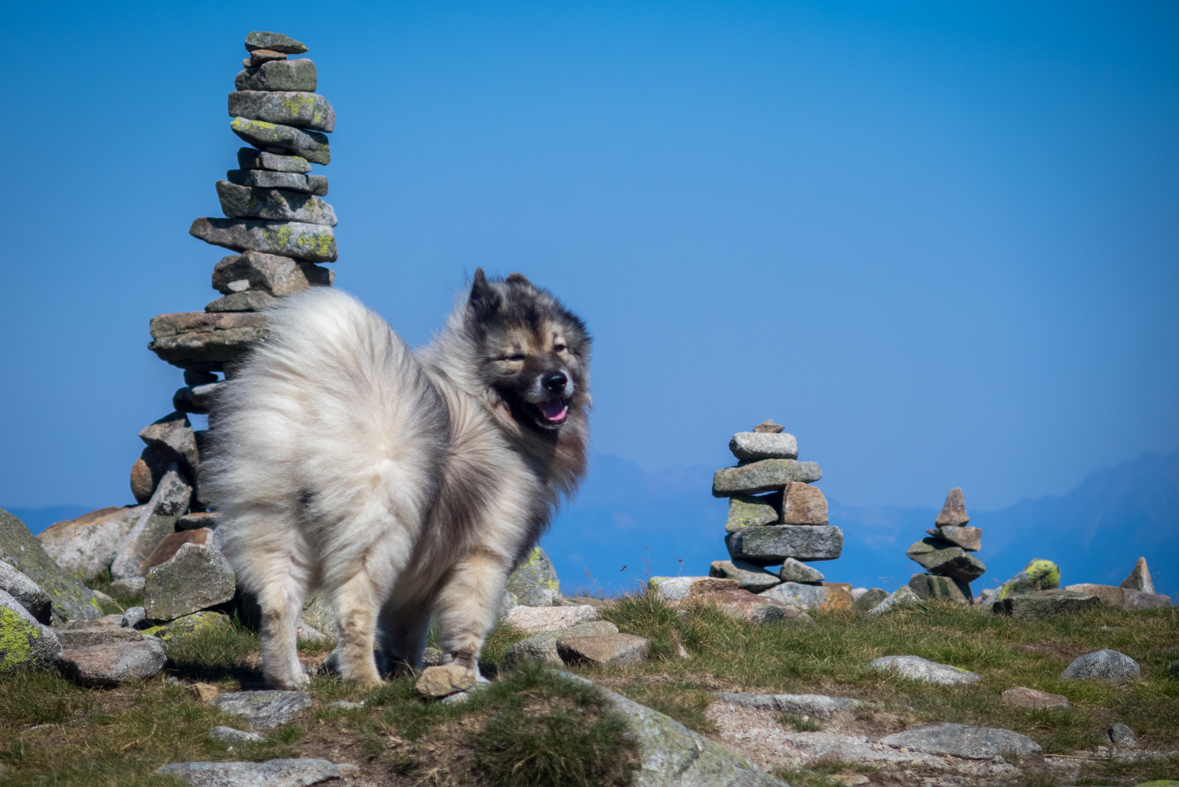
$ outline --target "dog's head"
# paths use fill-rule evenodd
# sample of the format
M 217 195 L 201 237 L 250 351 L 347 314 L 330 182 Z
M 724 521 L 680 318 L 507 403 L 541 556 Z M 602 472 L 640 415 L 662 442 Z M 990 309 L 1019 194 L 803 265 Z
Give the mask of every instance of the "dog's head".
M 516 421 L 543 431 L 558 431 L 570 418 L 580 415 L 589 405 L 589 367 L 591 339 L 583 323 L 547 291 L 536 287 L 522 274 L 514 273 L 502 280 L 486 278 L 481 268 L 475 274 L 466 309 L 466 322 L 480 347 L 484 381 L 507 403 Z

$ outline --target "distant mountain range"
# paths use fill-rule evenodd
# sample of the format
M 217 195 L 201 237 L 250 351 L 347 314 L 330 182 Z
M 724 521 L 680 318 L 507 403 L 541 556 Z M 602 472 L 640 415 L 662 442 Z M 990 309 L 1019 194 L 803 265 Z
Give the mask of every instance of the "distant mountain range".
M 972 525 L 983 528 L 982 550 L 977 554 L 989 571 L 974 584 L 975 592 L 1008 579 L 1033 558 L 1047 558 L 1059 564 L 1064 584 L 1087 582 L 1118 584 L 1128 574 L 1139 556 L 1146 556 L 1158 591 L 1179 598 L 1179 452 L 1149 455 L 1089 475 L 1067 495 L 1022 501 L 998 512 L 969 511 Z M 613 594 L 660 575 L 707 575 L 710 561 L 727 558 L 723 540 L 727 501 L 711 498 L 712 468 L 678 466 L 648 473 L 632 462 L 610 455 L 594 455 L 590 474 L 574 503 L 560 515 L 542 543 L 556 565 L 565 593 L 594 589 Z M 895 589 L 920 570 L 903 552 L 932 526 L 939 509 L 842 505 L 830 500 L 830 522 L 844 529 L 844 552 L 839 560 L 813 564 L 832 581 L 850 582 L 856 586 Z M 61 506 L 44 509 L 9 509 L 36 533 L 52 523 L 81 515 L 95 507 Z

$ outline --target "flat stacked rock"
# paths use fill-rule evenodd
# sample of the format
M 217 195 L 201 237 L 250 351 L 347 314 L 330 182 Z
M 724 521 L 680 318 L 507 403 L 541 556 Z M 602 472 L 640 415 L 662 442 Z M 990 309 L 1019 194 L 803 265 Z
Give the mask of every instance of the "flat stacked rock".
M 967 603 L 974 601 L 970 583 L 985 573 L 985 565 L 970 553 L 981 549 L 981 528 L 967 526 L 969 522 L 961 487 L 949 490 L 944 506 L 935 523 L 936 529 L 927 529 L 928 537 L 912 545 L 906 552 L 907 556 L 926 569 L 926 573 L 916 574 L 910 579 L 909 587 L 922 599 L 940 598 Z
M 254 344 L 266 337 L 266 309 L 274 305 L 276 299 L 312 286 L 331 286 L 335 274 L 318 264 L 338 259 L 333 229 L 337 222 L 333 207 L 322 199 L 328 192 L 328 178 L 310 172 L 312 163 L 327 165 L 331 158 L 327 135 L 335 129 L 335 113 L 327 99 L 316 93 L 317 73 L 315 64 L 307 58 L 288 59 L 306 52 L 307 46 L 281 33 L 251 32 L 244 43 L 249 54 L 228 98 L 231 131 L 252 146 L 238 150 L 237 165 L 215 187 L 225 218 L 198 218 L 189 230 L 194 237 L 239 252 L 223 259 L 213 269 L 212 286 L 223 295 L 199 312 L 158 315 L 151 321 L 151 348 L 162 360 L 186 370 L 186 387 L 176 392 L 173 403 L 180 412 L 207 413 L 220 382 L 214 373 L 223 373 Z

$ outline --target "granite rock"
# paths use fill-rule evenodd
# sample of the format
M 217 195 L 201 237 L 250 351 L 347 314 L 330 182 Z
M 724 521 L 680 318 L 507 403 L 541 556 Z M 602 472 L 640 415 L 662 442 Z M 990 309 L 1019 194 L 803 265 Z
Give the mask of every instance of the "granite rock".
M 556 642 L 563 637 L 596 637 L 617 634 L 618 630 L 614 624 L 607 621 L 591 621 L 562 629 L 539 633 L 513 644 L 506 652 L 504 658 L 505 665 L 510 666 L 532 661 L 539 661 L 559 665 L 563 663 L 558 653 Z
M 1021 572 L 1003 584 L 999 591 L 998 599 L 1002 600 L 1012 593 L 1024 593 L 1032 591 L 1058 589 L 1060 581 L 1060 570 L 1052 561 L 1041 559 L 1032 559 Z
M 902 586 L 884 599 L 867 613 L 870 616 L 879 616 L 895 609 L 899 609 L 917 604 L 920 600 L 918 596 L 907 586 Z
M 232 131 L 240 138 L 248 143 L 260 148 L 275 147 L 288 154 L 298 155 L 314 163 L 326 165 L 331 161 L 330 145 L 326 136 L 318 131 L 304 130 L 289 126 L 241 117 L 234 117 L 230 125 Z
M 980 681 L 979 675 L 957 667 L 936 663 L 917 656 L 905 655 L 903 656 L 889 656 L 876 659 L 869 663 L 868 668 L 872 670 L 893 672 L 901 678 L 940 685 L 955 685 Z
M 319 196 L 326 196 L 328 189 L 328 180 L 326 176 L 310 175 L 292 172 L 273 171 L 260 169 L 237 169 L 227 171 L 226 180 L 235 185 L 254 188 L 276 188 L 315 194 Z
M 256 343 L 266 338 L 267 317 L 264 313 L 244 312 L 220 313 L 193 312 L 160 315 L 152 319 L 150 328 L 153 340 L 148 346 L 160 359 L 180 368 L 219 371 L 228 363 L 241 357 Z
M 784 582 L 771 589 L 759 594 L 759 598 L 775 600 L 787 605 L 791 605 L 807 611 L 817 611 L 826 612 L 852 609 L 853 603 L 850 586 L 842 583 L 826 583 L 822 585 L 805 584 L 793 582 Z
M 1038 619 L 1065 614 L 1069 614 L 1095 608 L 1101 601 L 1095 596 L 1074 591 L 1056 589 L 1051 590 L 1012 594 L 995 602 L 992 607 L 993 613 L 1009 615 L 1017 618 Z
M 780 526 L 748 527 L 728 535 L 725 539 L 731 558 L 761 565 L 778 564 L 791 557 L 803 561 L 830 560 L 837 559 L 841 554 L 843 542 L 843 533 L 838 527 L 830 526 Z
M 970 521 L 966 511 L 963 494 L 961 488 L 952 488 L 948 493 L 944 505 L 935 522 L 936 526 L 966 526 Z
M 144 639 L 144 635 L 132 627 L 114 626 L 104 626 L 85 627 L 60 627 L 55 630 L 62 649 L 69 650 L 129 642 L 137 642 Z
M 148 502 L 156 487 L 163 476 L 172 460 L 163 454 L 149 447 L 144 449 L 140 456 L 133 465 L 130 478 L 130 487 L 136 502 L 142 504 Z
M 793 558 L 787 558 L 778 573 L 780 579 L 787 582 L 808 583 L 822 583 L 826 578 L 820 571 Z
M 176 462 L 187 477 L 191 485 L 195 485 L 199 469 L 199 457 L 193 429 L 186 415 L 182 412 L 173 412 L 141 430 L 138 435 L 146 445 L 166 458 L 169 462 Z
M 243 59 L 242 63 L 244 68 L 257 68 L 266 63 L 273 61 L 282 61 L 287 59 L 287 54 L 273 50 L 262 49 L 258 49 L 251 52 L 249 57 Z
M 311 163 L 306 159 L 300 156 L 286 155 L 277 154 L 248 147 L 238 149 L 237 158 L 239 167 L 243 169 L 258 169 L 282 172 L 309 173 L 311 169 Z
M 228 181 L 217 181 L 216 188 L 224 215 L 231 218 L 253 218 L 282 221 L 290 221 L 329 226 L 335 226 L 337 222 L 333 207 L 320 198 L 303 192 L 278 189 L 254 188 L 232 184 Z
M 867 589 L 860 597 L 856 599 L 853 605 L 853 609 L 859 612 L 868 613 L 890 596 L 886 591 L 880 588 Z
M 1129 589 L 1151 594 L 1156 593 L 1151 575 L 1145 557 L 1140 557 L 1137 561 L 1132 571 L 1120 585 L 1121 588 Z
M 172 558 L 148 571 L 144 588 L 144 605 L 148 619 L 160 621 L 168 621 L 233 600 L 235 590 L 235 579 L 233 569 L 219 551 L 211 547 L 190 542 L 182 544 Z M 185 531 L 191 533 L 200 531 Z
M 117 546 L 110 568 L 110 574 L 113 580 L 135 580 L 143 577 L 142 563 L 165 537 L 175 531 L 175 522 L 188 510 L 193 490 L 184 479 L 177 465 L 173 463 L 161 481 L 149 502 L 137 508 L 138 518 Z
M 730 498 L 727 518 L 725 528 L 727 533 L 732 533 L 745 527 L 754 526 L 770 525 L 778 522 L 781 516 L 782 492 L 778 492 L 760 496 L 742 495 L 736 495 Z
M 0 507 L 0 560 L 26 576 L 51 598 L 52 606 L 52 621 L 56 624 L 70 619 L 97 618 L 102 615 L 101 608 L 95 595 L 71 574 L 54 562 L 39 541 L 19 519 Z
M 198 545 L 206 545 L 210 543 L 213 533 L 213 529 L 201 528 L 181 529 L 166 536 L 143 562 L 143 569 L 147 571 L 172 559 L 184 544 L 191 543 Z
M 945 525 L 928 531 L 934 539 L 944 541 L 968 551 L 979 551 L 981 547 L 981 528 Z
M 796 438 L 792 435 L 784 433 L 740 432 L 732 436 L 728 448 L 738 460 L 785 459 L 798 459 L 798 448 Z
M 1063 590 L 1077 592 L 1095 596 L 1102 602 L 1114 607 L 1129 610 L 1137 610 L 1163 608 L 1171 605 L 1171 600 L 1169 596 L 1161 594 L 1154 594 L 1123 587 L 1085 583 L 1066 586 Z
M 813 620 L 799 607 L 739 589 L 735 580 L 713 579 L 709 581 L 693 583 L 686 597 L 669 605 L 676 608 L 704 604 L 713 606 L 730 618 L 758 623 L 762 623 L 783 620 L 809 624 Z
M 1140 667 L 1134 659 L 1114 650 L 1103 649 L 1098 651 L 1080 656 L 1071 663 L 1060 675 L 1061 679 L 1070 680 L 1092 679 L 1110 683 L 1116 683 L 1140 676 Z
M 52 601 L 49 595 L 27 576 L 8 563 L 0 560 L 0 592 L 4 592 L 22 606 L 34 620 L 43 625 L 51 624 Z
M 286 59 L 266 62 L 254 67 L 247 68 L 236 75 L 234 84 L 237 91 L 289 91 L 314 92 L 317 87 L 317 68 L 311 59 L 301 58 L 290 60 Z
M 739 589 L 757 593 L 770 589 L 782 581 L 779 577 L 767 571 L 763 568 L 743 561 L 713 561 L 710 567 L 710 577 L 734 579 L 739 582 Z
M 1037 710 L 1043 709 L 1048 710 L 1070 710 L 1070 704 L 1067 697 L 1025 687 L 1019 687 L 1002 691 L 1001 698 L 1003 702 L 1021 707 Z
M 214 268 L 212 279 L 213 287 L 224 294 L 231 294 L 236 291 L 229 285 L 235 282 L 246 281 L 249 290 L 262 291 L 278 297 L 284 296 L 316 286 L 331 286 L 335 272 L 312 263 L 302 262 L 283 256 L 248 251 L 243 254 L 224 257 Z
M 800 716 L 806 716 L 825 721 L 837 713 L 852 711 L 861 706 L 861 702 L 853 699 L 807 694 L 802 695 L 780 694 L 757 694 L 721 692 L 717 696 L 720 700 L 742 706 L 762 710 L 770 710 Z
M 312 704 L 312 697 L 304 691 L 287 691 L 265 690 L 263 691 L 246 691 L 223 694 L 210 698 L 207 702 L 221 711 L 242 718 L 255 730 L 266 730 L 275 728 L 291 722 Z
M 1041 754 L 1041 747 L 1027 736 L 1001 728 L 977 727 L 941 722 L 917 726 L 881 739 L 882 744 L 896 748 L 903 748 L 927 754 L 977 759 L 990 759 L 1006 757 L 1016 757 Z
M 476 681 L 476 676 L 474 671 L 456 663 L 427 667 L 422 672 L 415 684 L 415 691 L 420 695 L 427 698 L 437 699 L 474 688 Z
M 608 635 L 590 636 L 562 636 L 556 643 L 558 654 L 563 662 L 569 665 L 627 667 L 637 666 L 647 662 L 649 650 L 649 641 L 644 637 L 628 634 L 617 633 Z
M 555 601 L 561 598 L 559 581 L 555 568 L 545 552 L 539 547 L 534 547 L 509 577 L 506 584 L 506 590 L 516 596 L 519 604 L 536 607 L 553 605 Z
M 651 577 L 648 581 L 647 590 L 653 593 L 663 601 L 670 602 L 682 600 L 688 596 L 693 585 L 699 582 L 704 582 L 713 578 L 698 576 L 688 576 L 684 577 Z M 740 584 L 738 580 L 722 580 L 727 583 L 723 586 L 737 589 Z M 711 587 L 717 587 L 716 582 L 708 583 Z
M 301 787 L 339 779 L 341 775 L 340 768 L 328 760 L 307 758 L 277 759 L 261 762 L 193 762 L 164 765 L 156 770 L 157 774 L 179 778 L 192 787 Z
M 207 313 L 230 312 L 256 312 L 263 311 L 278 305 L 278 300 L 273 296 L 262 291 L 248 290 L 230 294 L 206 304 L 205 309 Z M 199 386 L 207 392 L 217 390 L 212 386 Z M 181 391 L 193 391 L 193 388 L 185 388 Z
M 57 666 L 65 677 L 85 686 L 94 687 L 119 685 L 130 681 L 147 679 L 159 673 L 164 667 L 166 656 L 162 644 L 156 639 L 144 637 L 138 640 L 118 642 L 62 651 L 57 657 Z
M 209 738 L 223 742 L 232 746 L 237 744 L 262 742 L 266 739 L 262 734 L 255 732 L 248 732 L 239 730 L 225 726 L 216 726 L 211 729 L 208 734 Z
M 1127 725 L 1123 723 L 1114 723 L 1106 732 L 1106 737 L 1114 747 L 1121 749 L 1135 748 L 1137 745 L 1137 739 L 1133 730 Z
M 828 512 L 828 503 L 821 490 L 808 484 L 793 481 L 785 487 L 779 523 L 790 525 L 829 525 Z
M 714 476 L 712 493 L 714 497 L 729 497 L 739 494 L 749 495 L 783 489 L 790 482 L 814 483 L 821 479 L 822 473 L 817 463 L 785 459 L 766 459 L 735 467 L 718 470 Z
M 285 54 L 302 54 L 308 52 L 308 47 L 301 42 L 282 34 L 264 31 L 253 31 L 246 36 L 245 43 L 246 49 L 251 52 L 261 49 L 271 50 Z
M 565 628 L 580 623 L 596 619 L 597 611 L 589 605 L 558 607 L 532 607 L 521 605 L 512 609 L 504 619 L 507 623 L 524 632 L 530 634 Z
M 973 597 L 969 583 L 954 580 L 948 577 L 930 574 L 914 574 L 908 584 L 909 588 L 920 598 L 924 600 L 937 599 L 947 600 L 959 603 L 972 603 Z
M 291 91 L 271 91 L 239 90 L 228 94 L 228 114 L 232 117 L 238 117 L 330 133 L 334 130 L 336 120 L 334 110 L 326 98 L 313 92 Z
M 333 229 L 326 225 L 297 222 L 280 222 L 250 219 L 231 219 L 197 218 L 190 228 L 190 234 L 213 245 L 217 245 L 241 252 L 249 250 L 289 257 L 310 262 L 334 262 L 338 257 Z
M 930 572 L 968 583 L 985 573 L 985 565 L 961 548 L 931 538 L 927 538 L 914 544 L 907 550 L 906 555 Z
M 758 434 L 776 434 L 784 432 L 785 427 L 776 423 L 771 419 L 767 419 L 754 427 L 752 431 Z
M 51 667 L 61 647 L 57 637 L 53 630 L 37 621 L 20 602 L 0 589 L 0 674 L 33 669 L 45 669 Z

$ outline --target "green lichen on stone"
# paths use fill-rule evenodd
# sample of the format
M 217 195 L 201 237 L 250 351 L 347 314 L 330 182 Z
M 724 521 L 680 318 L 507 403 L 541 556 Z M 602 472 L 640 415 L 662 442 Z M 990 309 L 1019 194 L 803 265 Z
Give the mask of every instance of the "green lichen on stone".
M 1043 559 L 1032 559 L 1020 573 L 1003 584 L 998 595 L 998 600 L 1003 600 L 1015 593 L 1032 591 L 1058 589 L 1060 582 L 1060 572 L 1056 564 L 1051 561 Z
M 14 611 L 5 607 L 0 607 L 0 655 L 3 659 L 0 663 L 0 672 L 14 671 L 28 666 L 33 652 L 32 642 L 41 636 L 40 630 L 33 624 L 23 619 Z
M 517 597 L 520 604 L 531 606 L 549 606 L 560 596 L 559 581 L 555 568 L 548 557 L 540 547 L 534 547 L 508 579 L 506 585 L 506 590 Z
M 166 624 L 151 627 L 141 630 L 143 634 L 156 637 L 166 642 L 175 639 L 184 637 L 200 631 L 223 629 L 230 627 L 227 617 L 220 613 L 208 611 L 201 611 L 178 618 Z

